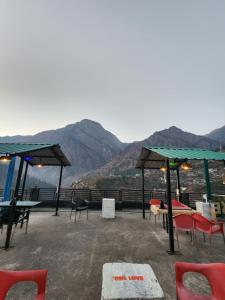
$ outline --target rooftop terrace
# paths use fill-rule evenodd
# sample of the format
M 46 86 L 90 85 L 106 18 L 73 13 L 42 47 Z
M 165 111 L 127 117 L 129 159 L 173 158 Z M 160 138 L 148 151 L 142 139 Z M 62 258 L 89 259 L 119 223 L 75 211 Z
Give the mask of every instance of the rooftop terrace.
M 76 224 L 69 217 L 69 212 L 61 211 L 59 217 L 53 217 L 51 212 L 32 212 L 27 235 L 25 235 L 23 229 L 17 229 L 12 243 L 15 247 L 7 251 L 1 250 L 0 254 L 1 268 L 17 270 L 24 269 L 48 269 L 46 300 L 60 299 L 99 300 L 101 295 L 102 271 L 103 264 L 107 262 L 121 262 L 146 263 L 151 265 L 165 294 L 165 299 L 176 299 L 175 289 L 174 261 L 199 262 L 225 262 L 225 248 L 221 236 L 213 237 L 213 245 L 210 253 L 208 253 L 208 243 L 204 243 L 201 234 L 197 234 L 198 245 L 191 245 L 189 236 L 185 234 L 180 234 L 181 255 L 171 256 L 167 254 L 168 244 L 168 236 L 160 221 L 155 225 L 153 220 L 143 219 L 141 213 L 137 211 L 127 212 L 120 211 L 116 213 L 116 219 L 112 220 L 101 219 L 101 211 L 90 211 L 88 222 L 83 214 Z M 11 289 L 8 299 L 15 300 L 32 300 L 35 291 L 33 285 L 25 283 Z M 189 276 L 187 280 L 187 285 L 195 285 L 198 290 L 206 291 L 206 284 L 203 279 Z M 1 236 L 1 246 L 3 245 L 5 236 Z

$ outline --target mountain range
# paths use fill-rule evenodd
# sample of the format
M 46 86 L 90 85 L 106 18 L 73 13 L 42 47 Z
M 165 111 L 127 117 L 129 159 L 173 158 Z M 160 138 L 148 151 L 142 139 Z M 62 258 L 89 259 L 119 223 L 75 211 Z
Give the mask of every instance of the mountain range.
M 52 143 L 59 143 L 73 166 L 65 168 L 64 177 L 64 184 L 68 185 L 79 177 L 91 172 L 107 174 L 121 173 L 134 169 L 135 164 L 143 145 L 158 146 L 191 147 L 210 149 L 214 150 L 218 149 L 225 144 L 225 126 L 215 130 L 204 136 L 196 135 L 192 133 L 186 132 L 174 126 L 164 130 L 156 132 L 145 140 L 131 143 L 123 143 L 114 135 L 110 132 L 104 129 L 99 123 L 86 119 L 59 129 L 44 131 L 34 135 L 24 136 L 10 136 L 0 137 L 0 142 Z M 44 180 L 53 182 L 56 175 L 56 171 L 53 167 L 50 173 L 47 167 L 45 172 L 41 172 L 41 176 L 44 176 Z M 38 171 L 36 170 L 31 174 L 40 178 Z

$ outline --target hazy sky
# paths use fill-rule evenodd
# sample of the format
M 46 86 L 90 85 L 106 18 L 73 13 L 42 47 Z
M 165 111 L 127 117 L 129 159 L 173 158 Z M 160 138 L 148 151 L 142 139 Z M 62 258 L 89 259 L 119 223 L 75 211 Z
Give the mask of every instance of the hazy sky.
M 225 0 L 187 0 L 113 0 L 109 1 L 105 0 L 0 0 L 0 135 L 31 134 L 44 130 L 58 128 L 88 118 L 99 122 L 123 141 L 141 140 L 147 137 L 155 131 L 161 130 L 173 125 L 197 134 L 205 134 L 214 129 L 225 125 Z

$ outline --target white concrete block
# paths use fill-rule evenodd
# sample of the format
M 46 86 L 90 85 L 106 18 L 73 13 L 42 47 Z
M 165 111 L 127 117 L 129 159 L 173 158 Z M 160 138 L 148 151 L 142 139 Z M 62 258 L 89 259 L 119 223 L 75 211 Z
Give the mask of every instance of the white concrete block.
M 130 300 L 151 300 L 155 299 L 159 300 L 164 299 L 164 294 L 162 289 L 150 265 L 146 264 L 119 263 L 118 263 L 107 263 L 103 265 L 103 272 L 102 289 L 101 300 L 119 300 L 123 299 Z

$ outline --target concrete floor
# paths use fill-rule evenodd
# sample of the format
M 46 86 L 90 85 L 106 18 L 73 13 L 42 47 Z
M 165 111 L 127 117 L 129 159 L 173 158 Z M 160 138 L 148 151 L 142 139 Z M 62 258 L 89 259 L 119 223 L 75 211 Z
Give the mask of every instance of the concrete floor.
M 27 236 L 23 229 L 17 229 L 13 243 L 14 247 L 8 251 L 0 250 L 0 267 L 13 270 L 32 269 L 48 269 L 48 275 L 46 295 L 46 300 L 53 300 L 57 299 L 66 300 L 72 299 L 79 300 L 100 300 L 101 293 L 102 271 L 103 264 L 107 262 L 120 262 L 147 263 L 151 265 L 165 294 L 165 299 L 176 299 L 175 291 L 174 261 L 199 262 L 225 262 L 225 247 L 221 236 L 213 237 L 213 246 L 210 254 L 208 254 L 207 247 L 208 243 L 204 243 L 201 235 L 197 236 L 198 243 L 194 246 L 191 245 L 189 236 L 185 234 L 180 234 L 180 242 L 182 255 L 171 256 L 167 254 L 168 244 L 168 235 L 162 228 L 160 219 L 155 226 L 153 218 L 143 220 L 140 213 L 117 212 L 115 220 L 106 220 L 101 218 L 101 212 L 90 212 L 88 222 L 83 214 L 76 225 L 69 219 L 69 212 L 60 212 L 60 217 L 54 217 L 48 212 L 32 212 Z M 7 300 L 34 300 L 35 289 L 33 284 L 27 283 L 20 283 L 10 290 Z M 207 290 L 204 278 L 200 277 L 188 276 L 185 283 L 195 289 L 205 291 Z M 4 243 L 4 233 L 0 238 L 1 247 Z

